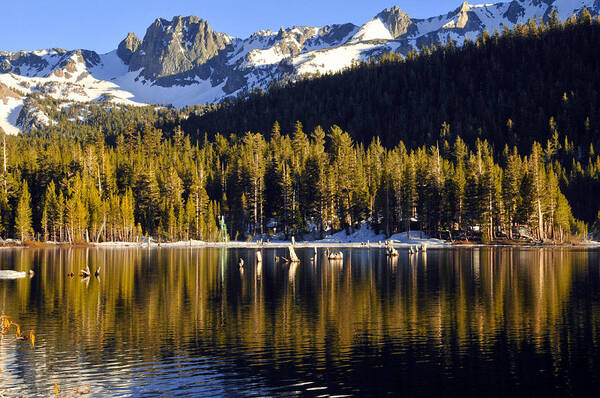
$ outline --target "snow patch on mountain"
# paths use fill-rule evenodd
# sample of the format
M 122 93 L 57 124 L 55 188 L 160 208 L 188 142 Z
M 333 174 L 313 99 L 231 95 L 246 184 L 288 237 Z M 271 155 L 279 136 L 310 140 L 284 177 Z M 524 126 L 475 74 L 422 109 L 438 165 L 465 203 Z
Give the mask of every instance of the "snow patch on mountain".
M 302 55 L 294 59 L 294 65 L 295 69 L 299 75 L 305 75 L 335 73 L 342 71 L 352 66 L 353 63 L 359 61 L 367 61 L 373 56 L 396 50 L 398 43 L 393 43 L 379 44 L 371 42 L 360 42 L 356 43 L 352 43 L 326 50 L 310 52 Z
M 128 71 L 128 67 L 118 55 L 116 50 L 102 55 L 100 55 L 100 63 L 94 67 L 89 69 L 93 77 L 99 80 L 112 81 L 121 76 L 125 75 Z
M 18 99 L 10 98 L 5 102 L 0 100 L 0 128 L 2 128 L 6 134 L 14 135 L 18 134 L 20 130 L 16 127 L 19 114 L 23 106 L 23 99 Z
M 225 97 L 223 89 L 226 81 L 216 86 L 212 86 L 211 81 L 197 78 L 193 84 L 182 86 L 162 87 L 147 81 L 143 82 L 139 72 L 127 72 L 126 74 L 113 80 L 114 83 L 120 92 L 128 93 L 127 103 L 131 105 L 148 104 L 171 104 L 177 107 L 182 107 L 187 105 L 196 104 L 213 103 Z
M 359 30 L 352 38 L 349 42 L 354 43 L 365 41 L 376 40 L 393 40 L 393 36 L 385 26 L 383 22 L 378 18 L 374 18 L 361 27 Z

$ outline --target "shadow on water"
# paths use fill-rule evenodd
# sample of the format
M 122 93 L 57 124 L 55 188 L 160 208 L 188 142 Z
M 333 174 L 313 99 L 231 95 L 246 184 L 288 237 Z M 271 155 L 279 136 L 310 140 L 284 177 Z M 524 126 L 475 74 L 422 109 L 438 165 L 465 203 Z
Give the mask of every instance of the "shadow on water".
M 263 263 L 256 262 L 255 250 L 193 249 L 119 249 L 73 248 L 69 249 L 10 249 L 0 252 L 0 269 L 35 270 L 33 280 L 0 281 L 0 310 L 37 334 L 36 348 L 8 345 L 0 347 L 0 391 L 31 395 L 49 394 L 56 382 L 65 389 L 88 385 L 95 394 L 172 395 L 264 395 L 301 393 L 305 395 L 337 394 L 364 395 L 403 394 L 414 396 L 463 394 L 493 396 L 544 394 L 551 396 L 579 395 L 600 385 L 600 282 L 598 252 L 572 249 L 460 248 L 433 250 L 412 255 L 402 251 L 396 259 L 387 259 L 382 249 L 345 249 L 343 261 L 328 261 L 321 249 L 315 257 L 312 249 L 298 249 L 301 264 L 286 264 L 276 260 L 288 256 L 285 250 L 262 250 Z M 87 265 L 101 274 L 84 281 L 77 275 Z M 239 258 L 244 259 L 244 268 L 238 266 Z

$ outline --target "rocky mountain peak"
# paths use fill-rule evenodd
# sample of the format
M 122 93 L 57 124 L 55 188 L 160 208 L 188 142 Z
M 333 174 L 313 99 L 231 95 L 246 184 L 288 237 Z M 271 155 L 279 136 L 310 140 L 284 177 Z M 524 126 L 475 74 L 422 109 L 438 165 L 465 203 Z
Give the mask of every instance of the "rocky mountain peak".
M 471 11 L 471 7 L 467 1 L 464 1 L 459 8 L 459 12 L 464 13 Z
M 458 11 L 458 14 L 456 22 L 456 28 L 462 29 L 466 27 L 468 22 L 469 22 L 469 14 L 471 10 L 471 6 L 465 1 L 466 2 L 463 2 Z
M 142 42 L 134 33 L 130 32 L 127 36 L 119 45 L 117 51 L 117 55 L 128 65 L 132 56 L 138 49 Z
M 206 21 L 195 16 L 182 17 L 177 15 L 170 21 L 160 18 L 156 20 L 147 30 L 143 40 L 131 56 L 129 64 L 131 72 L 142 69 L 143 76 L 149 78 L 159 78 L 189 71 L 198 66 L 202 65 L 215 56 L 232 41 L 228 35 L 213 31 Z
M 472 6 L 467 2 L 465 1 L 454 12 L 448 14 L 448 17 L 452 19 L 447 24 L 442 27 L 448 29 L 460 29 L 466 31 L 474 31 L 482 29 L 482 24 L 481 20 L 474 11 Z
M 394 6 L 394 7 L 390 9 L 385 9 L 375 17 L 380 19 L 388 29 L 393 37 L 393 38 L 397 38 L 406 34 L 409 32 L 409 29 L 413 23 L 411 19 L 408 14 L 401 10 L 398 6 Z

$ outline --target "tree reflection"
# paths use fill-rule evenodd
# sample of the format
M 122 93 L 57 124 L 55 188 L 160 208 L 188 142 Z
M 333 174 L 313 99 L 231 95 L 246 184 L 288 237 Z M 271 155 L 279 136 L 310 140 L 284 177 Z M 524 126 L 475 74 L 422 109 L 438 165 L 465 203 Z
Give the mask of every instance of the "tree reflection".
M 300 370 L 307 361 L 316 370 L 347 366 L 366 355 L 364 349 L 382 350 L 393 346 L 400 353 L 412 351 L 440 359 L 441 367 L 454 368 L 475 350 L 480 357 L 490 356 L 504 343 L 514 352 L 512 367 L 524 343 L 551 356 L 556 363 L 563 361 L 575 337 L 561 329 L 568 308 L 574 317 L 582 316 L 578 309 L 585 305 L 574 290 L 575 282 L 590 279 L 588 264 L 598 258 L 593 252 L 559 249 L 484 248 L 435 250 L 388 260 L 380 249 L 346 251 L 343 262 L 333 262 L 320 255 L 312 262 L 313 250 L 299 251 L 303 263 L 285 265 L 275 261 L 283 252 L 264 250 L 262 264 L 256 264 L 254 251 L 213 249 L 119 249 L 73 248 L 66 249 L 10 250 L 0 252 L 1 267 L 36 271 L 35 279 L 0 283 L 0 310 L 36 332 L 39 343 L 27 368 L 43 386 L 72 368 L 114 361 L 121 365 L 135 361 L 154 363 L 169 355 L 233 356 L 247 365 L 276 367 L 291 362 Z M 91 270 L 102 269 L 101 277 L 85 281 L 67 276 L 70 272 L 77 273 L 88 264 Z M 595 340 L 600 330 L 600 317 L 597 310 L 585 319 Z M 247 260 L 242 274 L 237 263 L 238 257 Z M 78 358 L 75 362 L 61 363 L 65 356 Z M 594 287 L 600 284 L 595 270 Z M 597 295 L 591 303 L 598 308 Z M 42 368 L 39 363 L 54 364 Z

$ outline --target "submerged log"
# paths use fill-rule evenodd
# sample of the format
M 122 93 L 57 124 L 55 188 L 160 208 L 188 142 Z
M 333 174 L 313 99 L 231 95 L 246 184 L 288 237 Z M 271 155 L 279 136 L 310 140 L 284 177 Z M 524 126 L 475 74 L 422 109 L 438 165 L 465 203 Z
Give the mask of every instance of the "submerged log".
M 86 265 L 86 269 L 82 269 L 80 272 L 80 277 L 85 278 L 90 277 L 91 273 L 90 268 L 89 270 L 89 265 Z
M 301 261 L 300 260 L 296 254 L 294 249 L 293 246 L 290 245 L 288 248 L 290 257 L 289 262 L 293 263 L 297 263 Z
M 333 252 L 329 252 L 328 248 L 326 253 L 328 260 L 343 260 L 343 254 L 341 251 Z
M 390 245 L 386 247 L 386 255 L 389 257 L 397 257 L 399 256 L 399 252 L 393 247 Z

